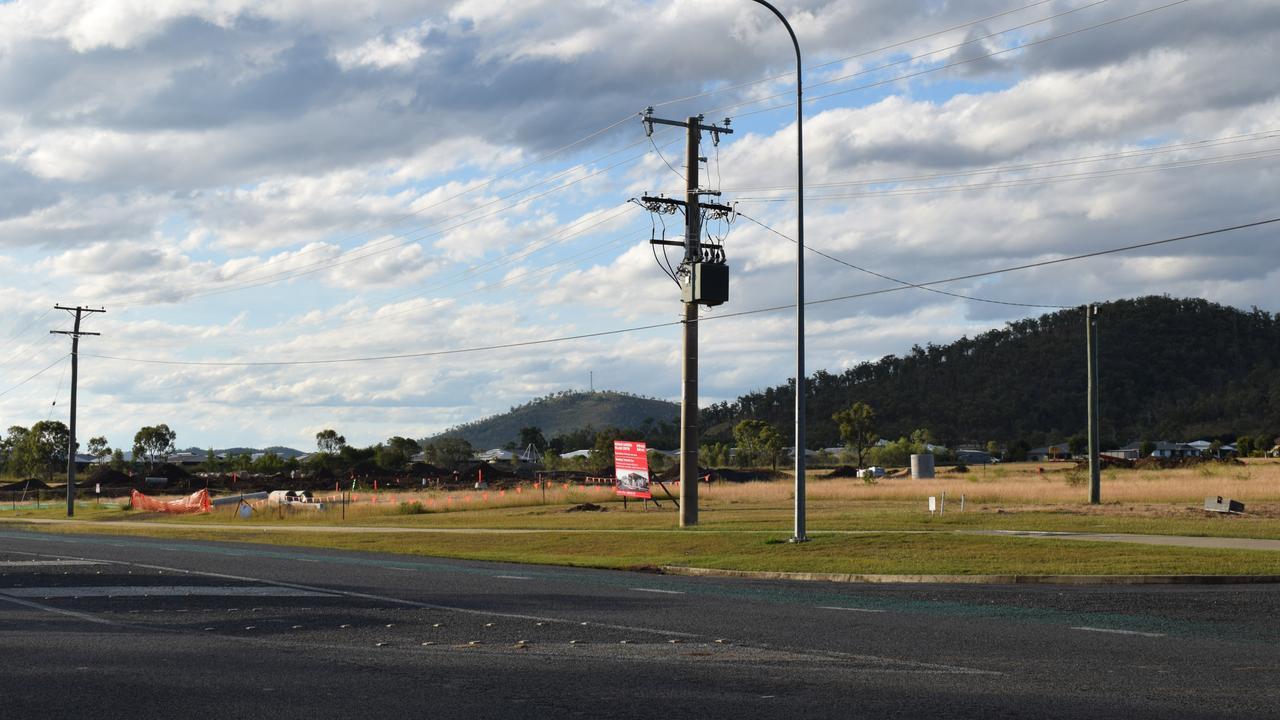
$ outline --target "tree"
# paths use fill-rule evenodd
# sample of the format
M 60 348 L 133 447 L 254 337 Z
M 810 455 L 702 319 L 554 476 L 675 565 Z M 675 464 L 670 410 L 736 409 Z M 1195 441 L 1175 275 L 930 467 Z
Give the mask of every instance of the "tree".
M 846 446 L 854 453 L 857 465 L 862 467 L 865 453 L 868 449 L 874 446 L 878 439 L 874 426 L 875 414 L 870 406 L 862 402 L 857 402 L 849 407 L 834 414 L 832 418 L 838 425 L 840 435 Z
M 1236 442 L 1237 452 L 1240 457 L 1250 457 L 1255 451 L 1254 439 L 1251 437 L 1246 435 L 1244 436 L 1240 436 Z
M 375 457 L 378 465 L 383 468 L 392 471 L 397 471 L 403 468 L 421 448 L 417 442 L 411 439 L 398 436 L 394 436 L 384 444 L 380 444 Z
M 1156 449 L 1155 443 L 1149 440 L 1144 440 L 1140 443 L 1139 452 L 1140 457 L 1149 457 Z
M 1086 435 L 1078 434 L 1069 438 L 1068 443 L 1069 452 L 1074 456 L 1084 455 L 1088 449 L 1088 439 Z
M 519 432 L 519 449 L 523 451 L 531 445 L 538 450 L 542 450 L 547 448 L 548 444 L 540 428 L 536 426 L 523 427 Z
M 25 426 L 9 426 L 7 433 L 4 438 L 0 440 L 0 465 L 6 470 L 15 474 L 21 474 L 17 466 L 17 455 L 22 451 L 18 450 L 23 444 L 29 431 Z
M 455 437 L 443 437 L 426 444 L 423 448 L 427 462 L 448 469 L 455 469 L 471 460 L 475 450 L 466 439 Z
M 10 428 L 10 435 L 17 443 L 10 457 L 11 469 L 18 474 L 31 475 L 42 474 L 51 481 L 56 467 L 66 462 L 69 437 L 69 431 L 66 425 L 59 421 L 39 421 L 32 426 L 29 431 L 14 433 L 21 427 L 15 426 Z
M 346 445 L 346 440 L 344 436 L 338 435 L 336 431 L 332 429 L 326 429 L 319 432 L 315 435 L 318 450 L 323 453 L 334 454 L 340 452 L 341 448 Z
M 154 426 L 144 426 L 135 434 L 133 450 L 135 459 L 142 458 L 146 460 L 149 466 L 175 452 L 176 431 L 171 430 L 165 423 Z
M 111 455 L 112 451 L 108 445 L 105 437 L 101 436 L 91 437 L 88 443 L 87 447 L 89 454 L 99 461 Z
M 734 427 L 733 433 L 738 449 L 739 466 L 746 466 L 763 461 L 769 461 L 776 470 L 778 460 L 782 447 L 781 435 L 772 425 L 760 420 L 743 420 Z
M 610 427 L 596 433 L 589 459 L 594 468 L 601 469 L 612 466 L 615 462 L 614 449 L 614 441 L 624 439 L 624 433 L 620 428 Z

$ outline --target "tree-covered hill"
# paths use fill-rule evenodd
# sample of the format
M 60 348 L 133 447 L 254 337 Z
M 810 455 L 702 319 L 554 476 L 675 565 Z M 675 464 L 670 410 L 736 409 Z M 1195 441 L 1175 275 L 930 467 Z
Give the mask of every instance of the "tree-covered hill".
M 808 383 L 807 444 L 813 448 L 839 444 L 839 434 L 831 415 L 857 401 L 867 402 L 876 411 L 879 435 L 892 438 L 926 427 L 937 440 L 954 443 L 1058 441 L 1086 430 L 1086 369 L 1085 318 L 1080 308 L 1009 323 L 1006 327 L 944 345 L 915 346 L 905 357 L 891 355 L 835 374 L 820 370 Z M 1099 311 L 1100 405 L 1103 440 L 1107 445 L 1143 438 L 1189 438 L 1280 433 L 1280 317 L 1255 309 L 1247 312 L 1201 300 L 1151 296 L 1102 304 Z M 733 424 L 744 419 L 764 419 L 788 434 L 792 432 L 794 384 L 790 382 L 703 410 L 704 441 L 729 440 Z
M 521 428 L 538 427 L 547 440 L 589 427 L 599 430 L 610 428 L 656 428 L 678 422 L 679 406 L 673 402 L 616 392 L 569 392 L 552 394 L 513 408 L 508 412 L 455 427 L 443 432 L 437 437 L 461 437 L 477 448 L 503 447 L 510 443 L 519 443 Z

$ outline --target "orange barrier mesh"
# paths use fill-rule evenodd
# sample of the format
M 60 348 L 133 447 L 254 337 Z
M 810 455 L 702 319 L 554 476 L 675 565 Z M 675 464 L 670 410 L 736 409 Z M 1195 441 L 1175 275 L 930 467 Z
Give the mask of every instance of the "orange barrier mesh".
M 132 491 L 131 500 L 133 509 L 153 512 L 176 513 L 193 513 L 210 512 L 212 505 L 207 489 L 203 489 L 188 496 L 168 501 L 162 501 L 147 496 L 136 490 Z

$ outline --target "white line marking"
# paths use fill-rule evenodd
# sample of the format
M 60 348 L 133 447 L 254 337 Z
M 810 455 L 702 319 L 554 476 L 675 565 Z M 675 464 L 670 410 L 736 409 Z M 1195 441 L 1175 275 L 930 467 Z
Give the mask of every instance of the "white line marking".
M 94 623 L 115 626 L 117 623 L 91 615 L 74 611 L 57 608 L 30 601 L 17 598 L 5 593 L 0 593 L 0 600 L 30 608 L 67 616 Z
M 48 566 L 75 566 L 98 565 L 102 563 L 92 561 L 76 560 L 32 560 L 30 561 L 0 561 L 0 567 L 7 568 L 39 567 Z
M 1070 628 L 1074 630 L 1112 634 L 1129 635 L 1148 637 L 1165 637 L 1164 633 L 1156 633 L 1135 631 L 1104 628 L 1100 628 L 1083 626 L 1078 626 Z
M 300 589 L 271 586 L 65 586 L 61 587 L 27 587 L 6 589 L 3 593 L 10 597 L 45 598 L 92 598 L 111 597 L 115 598 L 158 597 L 304 597 L 324 596 L 337 597 L 333 594 Z
M 494 577 L 499 579 L 520 580 L 531 580 L 532 578 L 527 576 L 509 575 L 495 575 Z
M 647 588 L 630 588 L 632 591 L 645 592 L 677 595 L 686 594 L 686 592 L 661 589 Z
M 390 566 L 386 566 L 386 569 L 392 570 L 405 571 L 409 571 L 411 572 L 416 570 L 416 568 L 408 567 Z
M 818 606 L 818 609 L 833 610 L 868 613 L 884 613 L 887 611 L 880 609 L 874 609 L 850 607 L 832 606 Z

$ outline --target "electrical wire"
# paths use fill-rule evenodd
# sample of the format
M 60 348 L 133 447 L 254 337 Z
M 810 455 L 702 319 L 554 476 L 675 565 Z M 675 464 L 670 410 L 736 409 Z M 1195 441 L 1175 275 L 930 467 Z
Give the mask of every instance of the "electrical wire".
M 900 75 L 894 77 L 825 94 L 805 97 L 802 102 L 811 103 L 849 93 L 895 83 L 938 72 L 1047 43 L 1116 24 L 1190 2 L 1192 0 L 1175 0 L 1166 4 L 1074 30 L 1023 43 L 1016 46 L 995 51 L 974 57 L 954 61 L 938 66 Z M 706 111 L 709 115 L 788 96 L 790 93 L 779 93 L 774 95 L 736 103 Z M 736 114 L 735 118 L 739 119 L 763 113 L 794 107 L 794 101 L 742 113 Z
M 897 48 L 902 46 L 929 39 L 951 32 L 1050 3 L 1056 0 L 1040 0 L 1030 4 L 973 20 L 930 33 L 899 41 L 883 46 L 812 66 L 807 69 L 812 71 Z M 744 88 L 795 76 L 795 71 L 790 71 L 768 77 L 710 90 L 653 104 L 652 107 L 657 108 Z
M 0 397 L 4 396 L 43 374 L 70 356 L 68 352 L 43 369 L 37 372 L 18 383 L 1 392 Z
M 681 325 L 686 321 L 678 320 L 586 333 L 492 345 L 420 352 L 358 357 L 292 361 L 189 361 L 140 358 L 84 353 L 88 357 L 116 361 L 155 365 L 217 367 L 266 367 L 320 365 L 434 357 L 528 347 L 577 340 L 602 337 Z M 1227 227 L 1059 258 L 882 289 L 807 301 L 805 306 L 825 304 L 891 293 L 913 288 L 925 287 L 1003 274 L 1157 246 L 1268 225 L 1280 222 L 1280 216 Z M 749 316 L 795 308 L 793 303 L 703 317 L 693 322 Z
M 55 390 L 55 395 L 48 414 L 46 418 L 46 423 L 50 420 L 59 398 L 62 386 L 65 380 L 67 364 L 63 364 L 60 378 Z M 69 355 L 64 357 L 69 357 Z
M 911 287 L 925 291 L 970 301 L 1009 306 L 1040 309 L 1066 309 L 1073 306 L 1023 303 L 991 299 L 967 295 L 909 282 L 859 266 L 829 254 L 806 243 L 805 249 L 817 255 L 863 273 L 899 284 L 905 287 Z M 796 240 L 761 221 L 738 211 L 738 216 L 744 218 L 766 230 L 795 244 Z
M 1008 172 L 1015 172 L 1068 165 L 1087 164 L 1109 160 L 1127 159 L 1147 157 L 1190 149 L 1199 149 L 1280 138 L 1280 128 L 1251 133 L 1162 145 L 1139 149 L 1017 164 L 982 167 L 969 170 L 905 176 L 895 176 L 845 181 L 834 181 L 822 183 L 806 182 L 806 189 L 874 185 L 931 180 Z M 748 192 L 794 191 L 795 184 L 775 186 L 750 186 L 725 188 L 725 192 L 739 193 Z
M 1117 168 L 1034 178 L 1009 179 L 967 184 L 914 188 L 899 188 L 848 193 L 837 193 L 806 195 L 806 201 L 816 201 L 873 197 L 907 196 L 994 189 L 1004 189 L 1091 179 L 1103 179 L 1171 170 L 1194 168 L 1280 157 L 1280 149 L 1269 149 L 1212 158 L 1177 161 L 1130 168 Z M 749 203 L 793 202 L 795 197 L 789 195 L 762 197 L 739 197 L 736 202 Z

